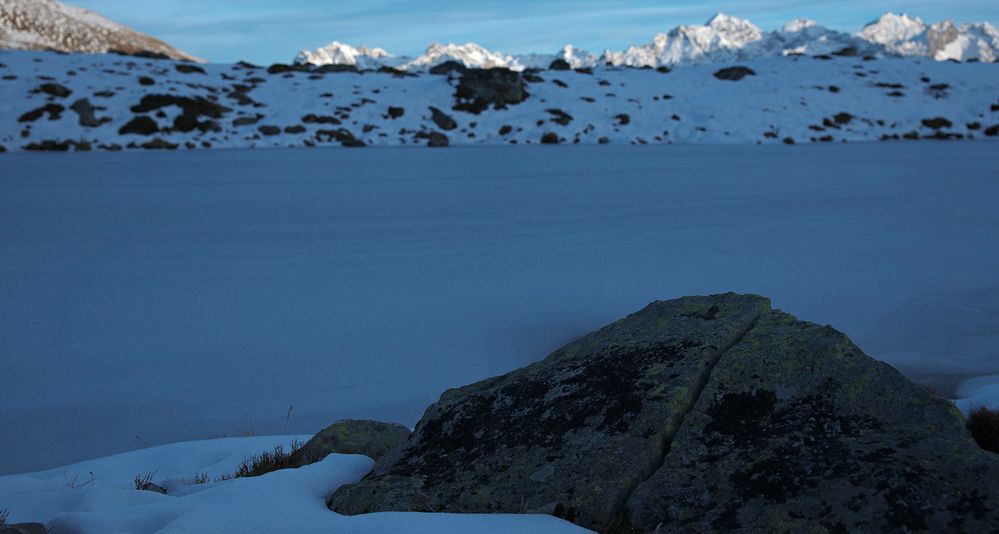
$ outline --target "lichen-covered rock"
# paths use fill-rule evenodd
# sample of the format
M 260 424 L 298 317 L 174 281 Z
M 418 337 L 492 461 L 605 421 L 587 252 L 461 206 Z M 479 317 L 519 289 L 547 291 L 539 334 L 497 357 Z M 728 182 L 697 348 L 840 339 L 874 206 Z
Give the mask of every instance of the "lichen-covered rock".
M 345 454 L 361 454 L 377 460 L 389 451 L 397 447 L 406 441 L 411 433 L 409 429 L 402 425 L 369 420 L 344 420 L 335 423 L 318 433 L 303 446 L 291 455 L 291 464 L 299 467 L 317 462 L 334 453 Z
M 654 303 L 639 312 L 563 347 L 542 361 L 500 377 L 446 392 L 426 413 L 407 443 L 384 456 L 365 480 L 339 488 L 327 501 L 334 511 L 351 514 L 379 511 L 514 512 L 551 513 L 598 531 L 635 532 L 778 531 L 951 531 L 986 532 L 999 530 L 999 458 L 978 448 L 968 435 L 954 406 L 912 384 L 891 367 L 867 357 L 842 333 L 773 310 L 762 297 L 727 294 Z
M 406 445 L 384 456 L 364 481 L 338 489 L 327 503 L 336 512 L 348 514 L 395 510 L 469 512 L 528 512 L 557 513 L 589 528 L 604 528 L 616 519 L 632 489 L 661 465 L 663 452 L 720 354 L 739 339 L 769 306 L 761 297 L 730 295 L 655 303 L 641 311 L 561 348 L 540 362 L 508 374 L 444 393 L 440 401 L 429 408 Z

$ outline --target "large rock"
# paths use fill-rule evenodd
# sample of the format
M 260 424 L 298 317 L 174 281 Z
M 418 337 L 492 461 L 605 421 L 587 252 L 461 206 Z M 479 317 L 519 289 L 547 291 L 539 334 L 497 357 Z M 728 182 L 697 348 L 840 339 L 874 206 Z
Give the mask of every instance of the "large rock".
M 457 102 L 452 109 L 471 112 L 478 114 L 492 106 L 497 109 L 503 109 L 512 104 L 517 104 L 524 101 L 528 95 L 525 89 L 524 79 L 520 73 L 504 68 L 492 68 L 488 69 L 468 69 L 462 73 L 455 95 Z
M 642 310 L 566 346 L 541 361 L 517 371 L 445 393 L 426 413 L 407 443 L 384 456 L 365 480 L 340 488 L 327 500 L 330 508 L 345 515 L 379 511 L 526 512 L 551 513 L 598 531 L 709 531 L 743 529 L 755 531 L 989 530 L 999 528 L 999 458 L 975 447 L 953 406 L 913 385 L 892 368 L 867 357 L 842 334 L 771 309 L 767 298 L 727 294 L 654 303 Z
M 405 442 L 411 434 L 410 430 L 403 425 L 367 420 L 344 420 L 333 424 L 315 435 L 302 448 L 291 454 L 291 463 L 297 467 L 317 462 L 334 453 L 345 454 L 361 454 L 377 460 L 389 451 Z

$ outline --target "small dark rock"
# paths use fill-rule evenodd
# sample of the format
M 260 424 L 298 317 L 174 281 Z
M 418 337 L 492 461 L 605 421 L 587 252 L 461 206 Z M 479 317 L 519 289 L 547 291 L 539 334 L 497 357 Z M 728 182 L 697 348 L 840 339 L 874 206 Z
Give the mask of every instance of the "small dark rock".
M 302 125 L 295 125 L 289 126 L 284 128 L 284 132 L 290 134 L 300 134 L 306 132 L 306 128 Z
M 253 125 L 260 121 L 264 117 L 261 115 L 254 116 L 248 116 L 238 117 L 232 121 L 232 126 L 244 126 Z
M 62 152 L 68 151 L 73 142 L 67 141 L 44 140 L 42 141 L 28 144 L 23 147 L 25 150 L 32 151 L 39 151 Z
M 147 149 L 151 149 L 155 150 L 160 149 L 174 150 L 178 148 L 179 144 L 171 143 L 160 138 L 155 138 L 152 140 L 142 144 L 141 147 Z
M 615 116 L 615 118 L 619 125 L 628 125 L 630 122 L 630 116 L 626 114 L 619 114 Z
M 387 112 L 388 116 L 392 119 L 396 119 L 401 117 L 405 115 L 405 110 L 403 107 L 399 107 L 389 106 Z
M 841 125 L 849 124 L 854 118 L 851 114 L 845 112 L 841 112 L 836 114 L 833 118 L 836 124 Z
M 991 126 L 985 129 L 983 133 L 987 136 L 992 137 L 999 135 L 999 124 Z
M 309 124 L 334 124 L 338 125 L 342 123 L 338 118 L 331 116 L 322 116 L 313 114 L 309 114 L 302 117 L 302 122 Z
M 453 118 L 435 107 L 431 107 L 429 108 L 432 113 L 432 121 L 440 128 L 446 131 L 449 131 L 457 128 L 457 123 Z
M 179 63 L 175 65 L 175 68 L 178 72 L 187 74 L 194 73 L 206 74 L 206 71 L 202 67 L 195 65 L 183 63 Z
M 95 108 L 87 98 L 76 100 L 69 108 L 78 114 L 78 124 L 85 127 L 97 127 L 112 120 L 108 117 L 96 118 L 95 111 L 102 108 Z
M 503 125 L 499 128 L 498 132 L 500 136 L 505 136 L 512 132 L 512 126 L 508 125 Z
M 445 134 L 435 131 L 429 132 L 427 146 L 432 147 L 445 147 L 449 146 L 449 138 Z
M 923 126 L 931 129 L 938 130 L 942 128 L 948 128 L 952 127 L 952 122 L 946 118 L 940 117 L 935 117 L 937 118 L 923 119 L 921 122 Z
M 543 134 L 540 141 L 543 144 L 559 144 L 560 140 L 557 134 L 553 132 L 548 132 Z
M 573 117 L 567 113 L 559 109 L 548 109 L 545 111 L 552 115 L 551 122 L 564 126 L 568 125 L 573 119 Z
M 146 76 L 142 76 L 138 78 L 138 80 L 139 84 L 143 86 L 151 86 L 155 84 L 155 80 L 153 78 Z
M 667 66 L 660 66 L 656 68 L 656 71 L 663 74 L 671 73 L 671 69 Z
M 731 81 L 736 81 L 740 80 L 746 76 L 751 75 L 755 76 L 756 74 L 753 70 L 743 66 L 736 66 L 732 67 L 726 68 L 717 71 L 713 74 L 717 79 Z
M 277 126 L 271 125 L 262 125 L 257 128 L 260 133 L 267 136 L 272 136 L 277 135 L 281 133 L 281 128 Z

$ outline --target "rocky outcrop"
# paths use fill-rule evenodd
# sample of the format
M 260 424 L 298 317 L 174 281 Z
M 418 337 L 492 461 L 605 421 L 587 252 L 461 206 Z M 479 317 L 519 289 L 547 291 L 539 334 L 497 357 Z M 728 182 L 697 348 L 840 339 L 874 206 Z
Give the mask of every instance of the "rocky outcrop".
M 361 454 L 377 460 L 389 451 L 405 442 L 411 434 L 410 430 L 402 425 L 369 420 L 344 420 L 333 424 L 315 435 L 302 448 L 295 451 L 291 456 L 291 464 L 299 467 L 320 461 L 330 454 Z
M 517 371 L 445 393 L 425 414 L 407 443 L 384 456 L 364 480 L 338 489 L 328 500 L 330 508 L 345 515 L 379 511 L 520 512 L 551 513 L 593 530 L 622 532 L 747 530 L 764 531 L 990 530 L 999 527 L 999 459 L 977 448 L 962 426 L 959 414 L 951 404 L 912 384 L 891 367 L 867 357 L 841 333 L 772 309 L 767 298 L 727 294 L 659 302 L 563 347 L 541 361 Z
M 525 83 L 522 74 L 505 68 L 493 68 L 489 69 L 469 69 L 463 72 L 458 84 L 455 95 L 457 101 L 453 109 L 461 111 L 466 111 L 478 114 L 492 106 L 496 109 L 504 109 L 509 105 L 521 103 L 528 97 L 525 87 Z

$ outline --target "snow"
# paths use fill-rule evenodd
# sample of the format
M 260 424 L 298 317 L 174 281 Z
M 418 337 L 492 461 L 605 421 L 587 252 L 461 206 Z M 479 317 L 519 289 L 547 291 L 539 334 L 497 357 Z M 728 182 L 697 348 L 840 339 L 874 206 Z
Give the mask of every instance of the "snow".
M 994 375 L 978 377 L 963 381 L 958 386 L 956 392 L 958 397 L 957 405 L 965 414 L 978 407 L 985 407 L 992 410 L 999 410 L 999 374 Z
M 318 463 L 296 469 L 281 470 L 258 477 L 216 481 L 217 476 L 232 473 L 244 458 L 309 436 L 276 436 L 221 439 L 179 443 L 135 451 L 38 473 L 0 477 L 0 500 L 11 514 L 9 522 L 43 522 L 50 531 L 70 534 L 79 532 L 124 533 L 241 532 L 249 533 L 308 532 L 378 533 L 386 532 L 579 533 L 588 531 L 549 515 L 377 513 L 350 517 L 337 514 L 325 508 L 325 498 L 339 486 L 359 480 L 369 471 L 374 461 L 364 456 L 334 454 Z M 167 495 L 134 489 L 133 477 L 155 471 L 153 481 L 168 489 Z M 209 482 L 195 485 L 194 475 L 208 474 Z
M 13 152 L 43 140 L 86 141 L 94 147 L 141 145 L 155 136 L 180 145 L 209 143 L 213 148 L 280 147 L 339 143 L 318 133 L 343 128 L 370 146 L 426 145 L 420 133 L 439 130 L 428 108 L 435 107 L 453 116 L 458 128 L 444 132 L 451 144 L 537 144 L 545 133 L 554 132 L 566 143 L 597 144 L 603 137 L 612 144 L 755 143 L 871 141 L 908 134 L 926 138 L 936 132 L 921 121 L 940 116 L 953 122 L 945 132 L 979 140 L 999 119 L 991 107 L 999 102 L 999 71 L 992 64 L 951 64 L 907 57 L 866 61 L 858 57 L 822 61 L 802 56 L 739 62 L 757 73 L 736 82 L 715 79 L 716 65 L 687 66 L 665 74 L 650 70 L 624 68 L 596 70 L 592 75 L 573 71 L 543 71 L 540 82 L 525 84 L 530 97 L 522 103 L 477 114 L 454 111 L 457 76 L 422 75 L 401 77 L 383 73 L 278 74 L 234 65 L 204 65 L 206 74 L 177 72 L 172 62 L 119 57 L 0 51 L 0 94 L 11 97 L 0 99 L 0 145 Z M 139 114 L 130 109 L 151 93 L 215 99 L 232 110 L 217 121 L 219 132 L 182 132 L 172 128 L 178 107 L 165 108 L 166 117 L 145 113 L 165 131 L 150 137 L 118 132 Z M 81 127 L 77 113 L 67 109 L 57 121 L 44 117 L 32 122 L 19 122 L 23 114 L 54 102 L 67 107 L 83 97 L 99 108 L 96 115 L 111 121 L 98 127 Z M 37 89 L 48 77 L 74 91 L 71 96 L 58 102 Z M 243 105 L 228 96 L 234 84 L 254 88 L 247 95 L 262 106 Z M 307 114 L 340 117 L 338 125 L 304 122 Z M 559 109 L 573 117 L 567 125 L 554 122 L 550 109 Z M 261 115 L 258 124 L 235 126 L 234 119 Z M 849 124 L 827 125 L 840 112 L 853 116 Z M 261 135 L 260 125 L 276 126 L 279 135 Z M 405 108 L 403 117 L 388 115 L 389 106 Z M 949 85 L 942 95 L 929 87 L 942 83 Z M 141 86 L 140 76 L 153 78 L 153 86 Z
M 413 425 L 443 390 L 509 371 L 541 358 L 560 345 L 660 299 L 733 290 L 771 296 L 776 306 L 804 319 L 841 328 L 869 354 L 928 384 L 999 374 L 999 222 L 996 142 L 895 144 L 480 147 L 305 150 L 4 154 L 0 162 L 0 356 L 6 378 L 0 424 L 0 473 L 29 471 L 163 443 L 238 434 L 313 433 L 342 417 L 373 418 Z
M 904 42 L 912 40 L 927 30 L 926 24 L 919 17 L 911 17 L 907 14 L 896 14 L 888 11 L 877 20 L 867 25 L 858 35 L 868 41 L 885 45 L 899 46 Z

